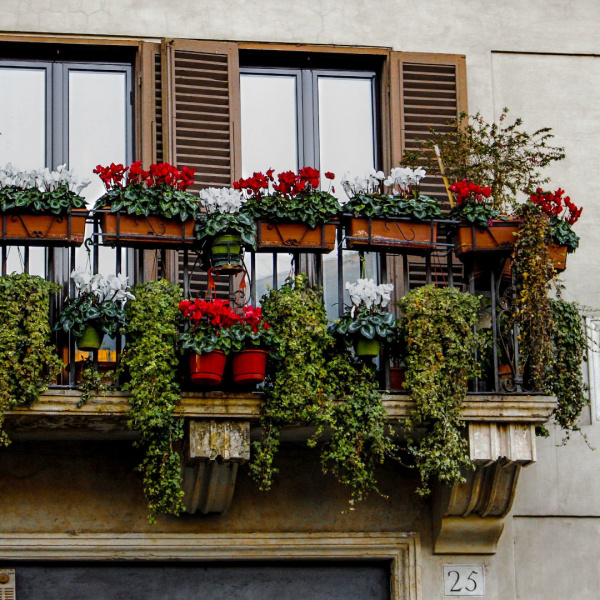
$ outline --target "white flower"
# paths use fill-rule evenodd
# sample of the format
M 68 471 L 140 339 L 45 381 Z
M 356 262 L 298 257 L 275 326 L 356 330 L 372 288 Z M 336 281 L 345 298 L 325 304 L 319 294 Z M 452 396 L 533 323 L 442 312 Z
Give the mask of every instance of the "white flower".
M 66 186 L 79 195 L 84 188 L 90 185 L 91 181 L 86 179 L 80 182 L 72 171 L 67 170 L 66 165 L 60 165 L 56 171 L 51 171 L 47 168 L 43 168 L 26 171 L 21 171 L 9 163 L 0 169 L 0 188 L 12 186 L 22 189 L 32 189 L 36 188 L 41 192 L 54 191 L 62 186 Z
M 95 296 L 99 303 L 111 300 L 119 303 L 123 303 L 127 300 L 135 300 L 135 296 L 129 292 L 129 288 L 127 284 L 128 277 L 123 274 L 104 276 L 100 274 L 91 275 L 86 269 L 80 267 L 72 271 L 71 277 L 74 281 L 77 290 L 80 295 L 91 294 Z
M 220 213 L 221 214 L 237 214 L 240 210 L 247 198 L 238 191 L 232 188 L 207 188 L 199 192 L 200 203 L 206 210 L 208 214 Z
M 349 294 L 353 305 L 351 313 L 353 316 L 358 305 L 364 304 L 367 309 L 374 307 L 385 308 L 389 303 L 391 299 L 391 294 L 394 288 L 393 284 L 375 284 L 374 279 L 359 279 L 354 283 L 347 282 L 345 287 Z

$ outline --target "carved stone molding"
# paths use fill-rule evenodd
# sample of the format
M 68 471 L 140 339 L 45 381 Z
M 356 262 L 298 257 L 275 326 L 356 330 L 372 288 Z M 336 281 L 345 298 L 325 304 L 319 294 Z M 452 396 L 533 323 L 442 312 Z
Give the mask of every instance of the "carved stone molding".
M 184 449 L 184 463 L 182 468 L 184 499 L 184 504 L 188 513 L 222 513 L 228 509 L 233 497 L 239 465 L 250 459 L 250 421 L 223 421 L 190 419 Z
M 470 457 L 477 467 L 465 474 L 466 482 L 452 486 L 437 486 L 434 497 L 434 552 L 438 554 L 492 554 L 496 552 L 497 543 L 504 528 L 504 519 L 511 509 L 521 467 L 535 462 L 535 429 L 533 425 L 481 423 L 468 423 Z

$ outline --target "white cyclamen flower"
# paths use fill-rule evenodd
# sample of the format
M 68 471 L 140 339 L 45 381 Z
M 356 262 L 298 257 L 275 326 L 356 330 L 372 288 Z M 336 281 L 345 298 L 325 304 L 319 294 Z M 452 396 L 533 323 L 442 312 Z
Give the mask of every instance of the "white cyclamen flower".
M 199 192 L 200 203 L 206 210 L 210 214 L 218 213 L 223 214 L 237 214 L 240 210 L 242 205 L 247 199 L 241 192 L 232 188 L 207 188 Z
M 391 299 L 391 294 L 394 288 L 393 284 L 375 284 L 374 279 L 359 279 L 354 283 L 347 282 L 345 287 L 351 298 L 354 307 L 358 307 L 360 304 L 364 304 L 367 310 L 374 306 L 378 306 L 384 308 L 388 305 Z

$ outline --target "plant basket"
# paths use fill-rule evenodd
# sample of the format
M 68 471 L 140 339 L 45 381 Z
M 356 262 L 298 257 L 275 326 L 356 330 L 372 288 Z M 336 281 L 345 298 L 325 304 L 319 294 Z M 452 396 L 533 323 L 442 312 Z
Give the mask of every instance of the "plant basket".
M 1 241 L 14 244 L 34 246 L 38 245 L 49 246 L 81 246 L 84 240 L 86 219 L 88 215 L 88 211 L 84 209 L 74 209 L 69 215 L 54 215 L 50 213 L 18 213 L 14 212 L 2 213 L 1 234 Z
M 336 238 L 336 223 L 330 223 L 319 225 L 313 230 L 307 224 L 297 223 L 275 223 L 258 220 L 257 225 L 257 252 L 289 253 L 296 251 L 304 251 L 328 253 L 334 249 Z
M 378 356 L 380 352 L 381 344 L 378 340 L 369 340 L 362 338 L 355 343 L 355 351 L 357 356 L 361 358 L 373 358 Z
M 390 220 L 361 217 L 350 217 L 346 224 L 346 246 L 350 249 L 361 249 L 372 246 L 376 249 L 389 248 L 395 251 L 399 251 L 403 249 L 418 250 L 429 253 L 434 247 L 437 236 L 437 223 L 433 221 L 428 222 L 401 220 Z
M 216 350 L 210 353 L 204 354 L 192 353 L 190 357 L 190 377 L 192 382 L 197 385 L 204 386 L 216 386 L 220 384 L 222 380 L 227 358 L 222 351 Z
M 470 255 L 481 252 L 487 254 L 508 255 L 513 251 L 515 240 L 515 236 L 518 231 L 520 225 L 520 221 L 513 220 L 509 221 L 498 220 L 494 220 L 490 226 L 482 228 L 469 224 L 460 225 L 457 229 L 453 237 L 453 241 L 456 255 L 462 260 Z
M 87 325 L 82 333 L 81 337 L 77 338 L 76 343 L 79 350 L 86 351 L 90 351 L 97 350 L 101 347 L 104 336 L 104 332 L 93 325 Z
M 233 383 L 241 385 L 246 385 L 251 384 L 255 385 L 264 381 L 265 375 L 267 356 L 267 351 L 258 349 L 252 349 L 233 355 L 232 365 Z
M 118 212 L 102 212 L 100 218 L 102 233 L 103 243 L 111 245 L 115 244 L 132 247 L 141 246 L 174 246 L 191 245 L 195 243 L 194 231 L 195 219 L 188 219 L 183 222 L 178 219 L 170 219 L 154 216 L 137 216 L 129 215 Z
M 234 234 L 227 234 L 214 237 L 211 242 L 210 251 L 210 262 L 212 267 L 219 272 L 226 271 L 230 273 L 237 273 L 243 271 L 242 256 L 242 245 L 241 236 Z

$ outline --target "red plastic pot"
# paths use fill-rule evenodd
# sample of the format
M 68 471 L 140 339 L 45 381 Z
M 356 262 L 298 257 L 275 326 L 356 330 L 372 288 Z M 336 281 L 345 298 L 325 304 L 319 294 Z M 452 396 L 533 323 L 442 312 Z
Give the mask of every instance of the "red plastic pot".
M 216 386 L 221 383 L 226 363 L 226 355 L 221 351 L 217 350 L 207 354 L 192 354 L 190 357 L 190 375 L 192 382 L 198 385 L 211 386 Z
M 257 384 L 264 381 L 265 375 L 267 352 L 263 350 L 248 350 L 234 355 L 232 363 L 233 381 L 237 384 Z

